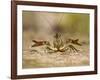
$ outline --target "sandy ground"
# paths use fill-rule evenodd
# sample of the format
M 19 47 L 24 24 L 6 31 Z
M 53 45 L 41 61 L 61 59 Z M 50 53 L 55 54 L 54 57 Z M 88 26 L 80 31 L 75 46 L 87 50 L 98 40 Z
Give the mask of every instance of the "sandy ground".
M 68 52 L 63 52 L 49 53 L 45 50 L 45 46 L 34 48 L 30 48 L 30 47 L 32 44 L 32 36 L 31 38 L 30 34 L 24 33 L 23 40 L 23 52 L 22 57 L 23 55 L 22 66 L 24 68 L 38 68 L 53 67 L 61 67 L 76 66 L 84 66 L 89 65 L 89 44 L 85 44 L 83 43 L 84 45 L 80 47 L 76 46 L 75 47 L 80 50 L 78 53 L 70 52 L 66 51 Z M 85 38 L 81 39 L 82 40 Z M 39 51 L 36 51 L 37 50 Z

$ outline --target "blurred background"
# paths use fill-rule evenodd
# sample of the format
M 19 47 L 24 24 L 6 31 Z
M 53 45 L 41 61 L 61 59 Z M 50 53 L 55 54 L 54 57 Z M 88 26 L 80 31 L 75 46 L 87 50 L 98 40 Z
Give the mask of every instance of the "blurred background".
M 23 31 L 32 31 L 36 33 L 36 31 L 40 32 L 39 29 L 42 29 L 40 28 L 48 30 L 53 29 L 51 28 L 58 24 L 58 26 L 59 24 L 61 28 L 65 29 L 68 34 L 76 34 L 74 33 L 81 35 L 89 37 L 89 14 L 75 13 L 61 13 L 45 12 L 35 12 L 27 11 L 23 11 Z

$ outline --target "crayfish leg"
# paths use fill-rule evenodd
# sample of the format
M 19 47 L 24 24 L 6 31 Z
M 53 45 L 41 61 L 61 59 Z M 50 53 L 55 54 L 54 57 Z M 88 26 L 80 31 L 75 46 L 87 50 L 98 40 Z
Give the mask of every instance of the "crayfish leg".
M 73 46 L 74 45 L 69 45 L 70 49 L 71 47 L 71 53 L 72 51 L 76 53 L 76 52 L 80 51 Z

